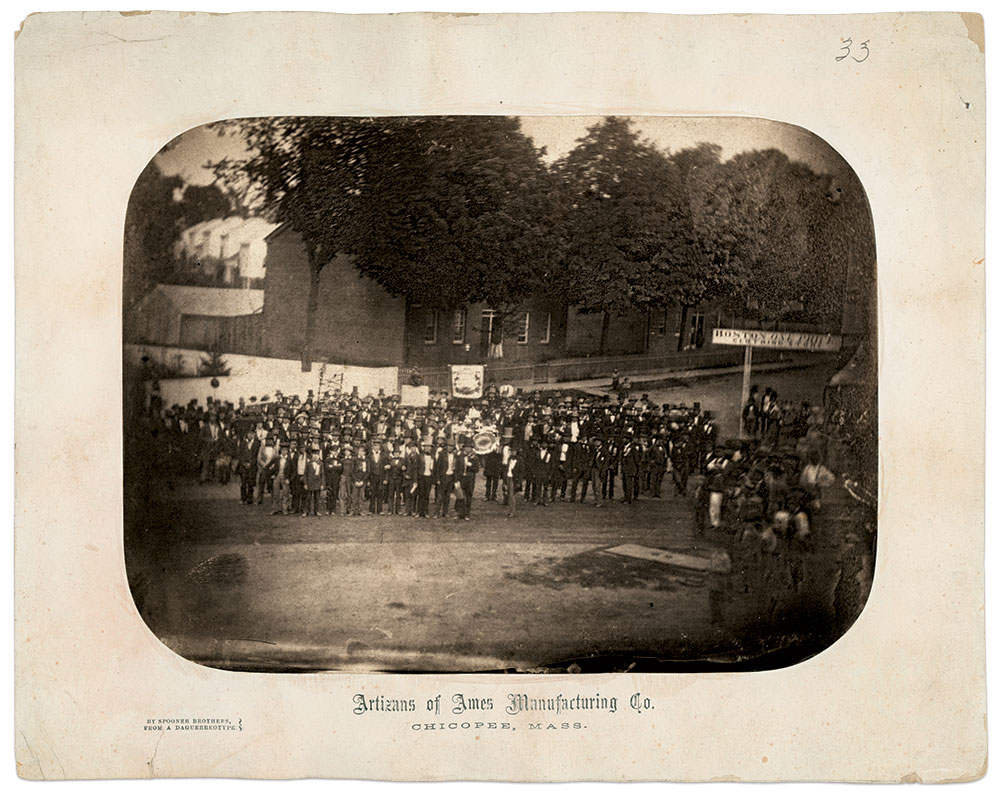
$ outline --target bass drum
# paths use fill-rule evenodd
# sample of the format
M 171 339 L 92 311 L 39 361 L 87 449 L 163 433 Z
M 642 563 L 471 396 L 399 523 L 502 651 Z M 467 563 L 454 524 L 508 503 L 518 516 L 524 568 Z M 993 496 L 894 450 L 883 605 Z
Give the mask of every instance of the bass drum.
M 479 455 L 485 455 L 498 449 L 499 445 L 499 439 L 495 430 L 489 429 L 485 429 L 478 432 L 474 435 L 472 440 L 474 452 Z

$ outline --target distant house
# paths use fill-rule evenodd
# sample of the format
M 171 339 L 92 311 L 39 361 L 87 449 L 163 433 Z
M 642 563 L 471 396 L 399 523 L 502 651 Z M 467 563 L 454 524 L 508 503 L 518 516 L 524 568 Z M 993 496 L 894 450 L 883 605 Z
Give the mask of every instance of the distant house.
M 144 296 L 130 313 L 125 333 L 127 343 L 169 346 L 206 350 L 221 349 L 227 352 L 254 352 L 255 337 L 259 340 L 262 309 L 264 305 L 264 290 L 243 290 L 158 284 Z
M 183 230 L 174 247 L 174 258 L 186 264 L 188 271 L 194 271 L 204 279 L 226 286 L 245 288 L 259 286 L 264 276 L 264 267 L 267 250 L 266 238 L 278 226 L 259 217 L 243 218 L 235 216 L 208 220 Z

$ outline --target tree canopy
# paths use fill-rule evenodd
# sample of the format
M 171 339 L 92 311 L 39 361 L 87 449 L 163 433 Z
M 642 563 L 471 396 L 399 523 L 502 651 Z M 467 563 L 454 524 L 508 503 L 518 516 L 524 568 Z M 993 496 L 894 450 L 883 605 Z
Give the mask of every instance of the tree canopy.
M 550 166 L 514 117 L 470 116 L 462 117 L 314 118 L 295 117 L 234 120 L 222 125 L 243 135 L 250 153 L 245 159 L 216 164 L 216 173 L 243 196 L 254 195 L 275 221 L 289 224 L 303 239 L 313 276 L 308 315 L 313 322 L 319 272 L 338 252 L 352 255 L 357 268 L 396 295 L 442 310 L 475 301 L 497 308 L 510 307 L 537 290 L 547 290 L 586 311 L 614 314 L 720 301 L 735 313 L 759 321 L 789 318 L 834 323 L 840 308 L 848 253 L 836 242 L 864 225 L 863 201 L 831 201 L 831 179 L 773 149 L 748 151 L 723 162 L 719 146 L 708 143 L 670 153 L 641 138 L 628 118 L 608 117 L 593 125 L 569 152 Z
M 312 272 L 306 339 L 312 340 L 320 271 L 338 253 L 351 254 L 359 271 L 381 284 L 389 292 L 432 307 L 448 308 L 479 301 L 503 310 L 528 296 L 554 264 L 550 176 L 542 161 L 542 154 L 521 131 L 517 118 L 468 116 L 462 117 L 349 118 L 341 119 L 290 118 L 241 120 L 226 123 L 242 132 L 252 154 L 245 160 L 219 163 L 215 171 L 224 178 L 247 180 L 256 186 L 262 203 L 271 208 L 273 220 L 289 224 L 303 239 Z
M 243 134 L 251 153 L 246 160 L 221 162 L 215 169 L 224 179 L 246 178 L 257 187 L 260 203 L 270 208 L 273 220 L 290 224 L 313 254 L 318 271 L 338 252 L 352 255 L 359 270 L 380 283 L 391 293 L 434 306 L 448 307 L 472 300 L 500 304 L 518 301 L 531 291 L 530 278 L 551 265 L 549 215 L 550 177 L 538 151 L 521 131 L 517 118 L 470 116 L 465 117 L 313 118 L 251 119 L 225 123 Z
M 540 153 L 520 130 L 519 120 L 507 117 L 472 116 L 455 118 L 435 117 L 396 120 L 380 145 L 367 154 L 363 179 L 352 220 L 346 223 L 344 249 L 353 255 L 360 271 L 382 284 L 389 292 L 437 308 L 451 308 L 467 302 L 482 302 L 494 307 L 511 306 L 526 297 L 542 282 L 554 256 L 551 226 L 551 183 Z
M 719 147 L 706 144 L 670 155 L 641 140 L 627 119 L 609 117 L 591 127 L 575 148 L 553 166 L 562 194 L 560 231 L 564 240 L 563 252 L 565 267 L 562 284 L 567 300 L 585 310 L 605 313 L 599 350 L 605 350 L 609 314 L 621 314 L 631 309 L 648 311 L 676 303 L 686 308 L 739 290 L 746 282 L 746 275 L 729 253 L 733 234 L 726 226 L 713 191 L 718 188 L 718 173 L 722 166 Z

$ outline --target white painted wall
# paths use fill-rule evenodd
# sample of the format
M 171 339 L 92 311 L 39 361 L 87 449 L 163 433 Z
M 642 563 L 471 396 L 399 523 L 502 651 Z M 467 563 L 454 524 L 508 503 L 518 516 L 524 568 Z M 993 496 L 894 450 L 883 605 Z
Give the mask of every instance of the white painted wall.
M 259 400 L 266 395 L 273 400 L 277 390 L 286 395 L 298 395 L 304 400 L 310 388 L 317 395 L 321 393 L 320 378 L 325 378 L 324 390 L 333 388 L 329 382 L 342 374 L 342 390 L 350 394 L 356 386 L 361 396 L 377 395 L 381 388 L 387 396 L 398 393 L 398 367 L 364 367 L 330 364 L 325 365 L 314 363 L 310 372 L 301 372 L 301 361 L 293 360 L 226 354 L 222 356 L 230 370 L 230 376 L 218 377 L 219 387 L 212 388 L 211 377 L 163 379 L 159 381 L 160 394 L 166 405 L 183 405 L 196 398 L 203 405 L 209 395 L 215 400 L 238 402 L 241 397 L 248 401 L 253 396 Z M 141 366 L 143 356 L 162 362 L 174 362 L 179 355 L 186 372 L 195 373 L 202 358 L 207 358 L 207 353 L 189 349 L 133 345 L 125 345 L 125 356 L 130 363 Z

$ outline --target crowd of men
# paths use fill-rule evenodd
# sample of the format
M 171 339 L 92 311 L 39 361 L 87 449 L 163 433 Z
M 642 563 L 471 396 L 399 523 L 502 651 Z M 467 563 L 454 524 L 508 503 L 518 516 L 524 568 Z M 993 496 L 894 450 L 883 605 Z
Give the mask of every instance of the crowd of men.
M 617 498 L 620 502 L 689 496 L 689 478 L 698 474 L 694 498 L 697 532 L 731 526 L 735 519 L 758 529 L 767 544 L 782 534 L 808 535 L 809 519 L 832 476 L 823 464 L 822 414 L 807 404 L 780 403 L 771 388 L 759 399 L 755 388 L 743 413 L 747 440 L 721 442 L 713 414 L 695 405 L 656 404 L 643 396 L 567 394 L 545 391 L 503 395 L 492 385 L 481 400 L 459 400 L 434 392 L 426 407 L 404 406 L 396 396 L 323 395 L 277 395 L 232 404 L 218 401 L 167 407 L 153 400 L 149 414 L 154 468 L 168 485 L 197 471 L 199 483 L 228 483 L 233 475 L 239 478 L 241 502 L 284 515 L 379 515 L 471 519 L 476 501 L 502 502 L 511 518 L 527 504 L 543 508 L 558 502 L 581 502 L 603 507 Z

